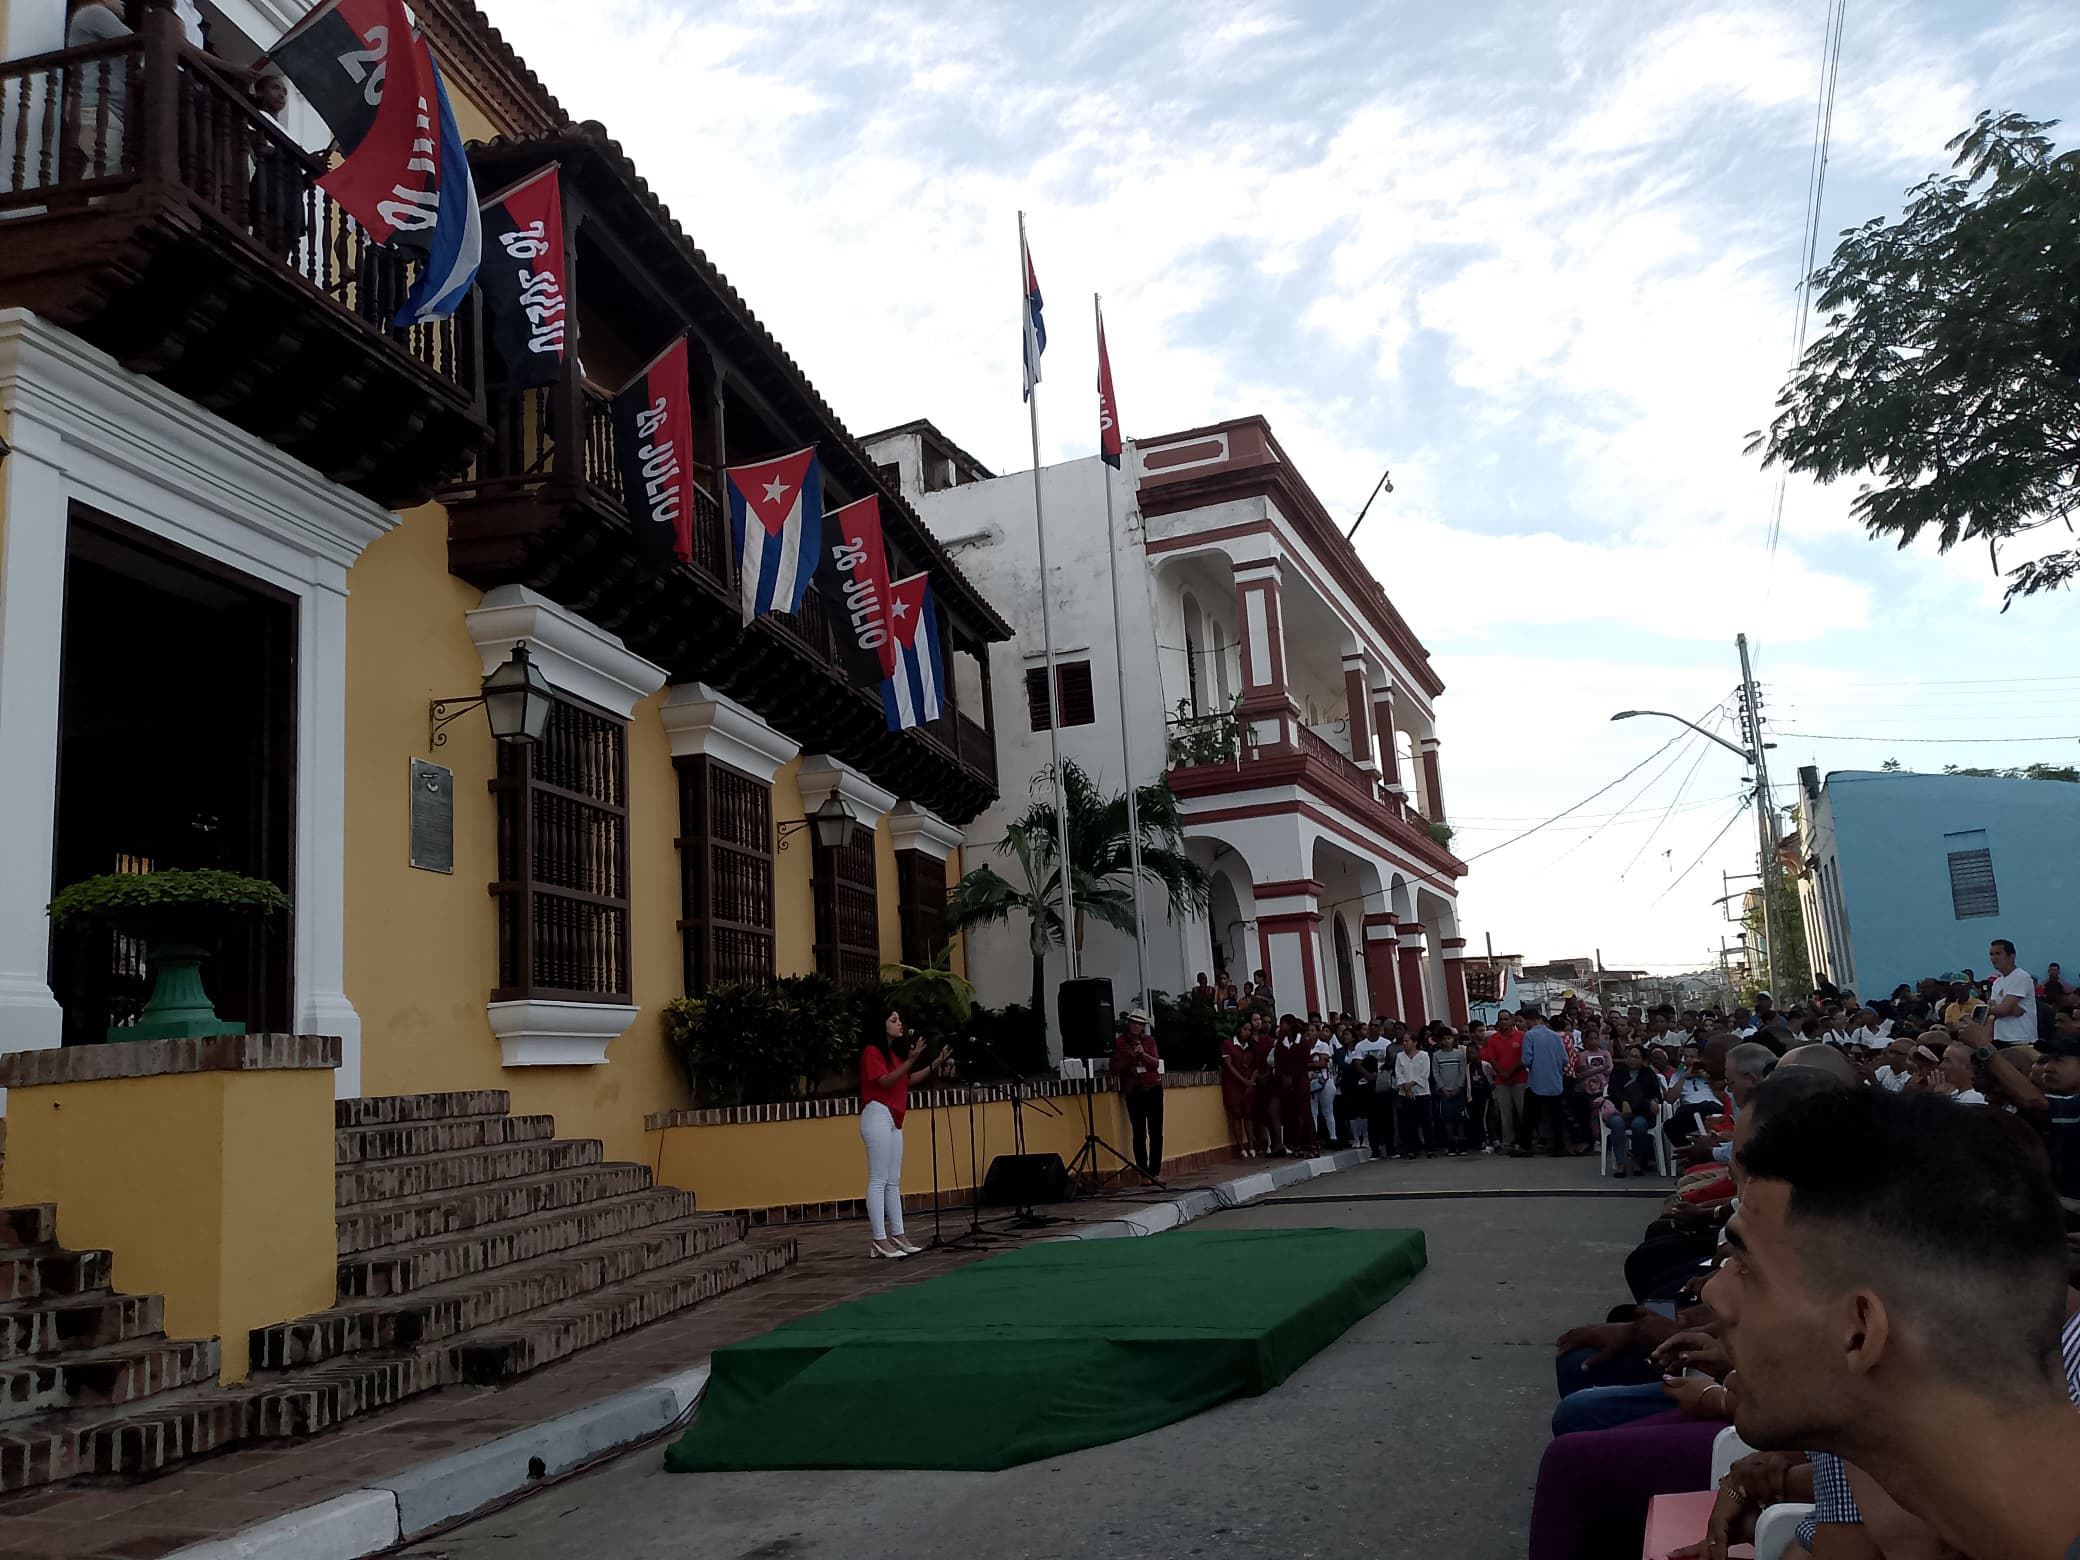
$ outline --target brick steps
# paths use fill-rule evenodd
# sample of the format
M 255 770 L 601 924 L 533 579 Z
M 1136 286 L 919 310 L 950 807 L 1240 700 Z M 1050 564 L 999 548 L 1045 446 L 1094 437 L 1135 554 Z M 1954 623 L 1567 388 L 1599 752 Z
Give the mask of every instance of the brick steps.
M 480 1116 L 336 1130 L 335 1138 L 336 1165 L 342 1166 L 399 1160 L 462 1150 L 550 1140 L 554 1135 L 554 1118 L 547 1115 Z
M 251 1365 L 256 1370 L 315 1364 L 358 1351 L 412 1349 L 609 1286 L 740 1240 L 743 1226 L 734 1218 L 696 1216 L 661 1224 L 619 1240 L 603 1241 L 387 1298 L 361 1301 L 253 1332 Z
M 696 1213 L 691 1193 L 655 1186 L 645 1166 L 606 1163 L 600 1142 L 556 1139 L 550 1116 L 512 1116 L 506 1090 L 344 1100 L 335 1104 L 337 1306 L 235 1340 L 249 1351 L 253 1375 L 233 1389 L 216 1384 L 219 1343 L 166 1340 L 160 1298 L 109 1293 L 107 1254 L 62 1252 L 52 1208 L 0 1209 L 0 1492 L 83 1476 L 143 1477 L 245 1441 L 300 1438 L 443 1386 L 503 1384 L 608 1339 L 753 1282 L 794 1262 L 797 1245 L 786 1236 L 746 1241 L 740 1219 Z
M 475 1149 L 343 1167 L 335 1174 L 337 1208 L 406 1199 L 523 1176 L 600 1164 L 604 1157 L 601 1143 L 588 1140 L 557 1140 Z
M 508 1220 L 499 1221 L 343 1259 L 338 1266 L 339 1297 L 373 1299 L 397 1295 L 632 1232 L 695 1213 L 692 1194 L 669 1188 L 653 1188 Z
M 340 1209 L 336 1223 L 339 1256 L 343 1259 L 385 1247 L 407 1244 L 555 1210 L 572 1208 L 649 1189 L 652 1177 L 645 1167 L 629 1164 L 600 1164 L 569 1171 L 554 1171 L 400 1201 Z
M 175 1390 L 212 1381 L 218 1373 L 220 1353 L 216 1340 L 172 1340 L 153 1338 L 0 1366 L 0 1426 L 67 1409 L 124 1407 Z

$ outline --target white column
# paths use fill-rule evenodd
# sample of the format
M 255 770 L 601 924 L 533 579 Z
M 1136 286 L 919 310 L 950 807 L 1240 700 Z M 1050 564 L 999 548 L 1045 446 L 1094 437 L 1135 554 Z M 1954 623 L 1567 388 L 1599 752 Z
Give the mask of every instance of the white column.
M 298 1034 L 338 1036 L 342 1042 L 342 1062 L 335 1074 L 336 1097 L 351 1098 L 360 1093 L 361 1022 L 344 990 L 346 579 L 344 570 L 328 574 L 299 605 L 299 669 L 297 847 L 295 896 L 295 1023 Z
M 0 818 L 6 821 L 0 844 L 0 1052 L 59 1046 L 63 1014 L 48 984 L 49 928 L 45 910 L 52 889 L 60 678 L 68 512 L 59 435 L 17 414 L 9 431 L 12 452 L 0 462 L 0 491 L 5 491 L 4 536 L 0 536 Z

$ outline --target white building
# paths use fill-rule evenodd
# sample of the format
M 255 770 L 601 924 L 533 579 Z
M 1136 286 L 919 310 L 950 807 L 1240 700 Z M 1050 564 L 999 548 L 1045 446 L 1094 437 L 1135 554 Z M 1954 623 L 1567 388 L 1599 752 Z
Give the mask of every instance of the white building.
M 1042 469 L 1054 635 L 1063 707 L 1062 751 L 1113 793 L 1123 788 L 1121 715 L 1106 559 L 1105 481 L 1111 482 L 1117 523 L 1131 780 L 1144 785 L 1166 772 L 1186 811 L 1188 846 L 1214 878 L 1210 912 L 1177 921 L 1145 890 L 1150 986 L 1175 993 L 1220 970 L 1241 981 L 1268 969 L 1280 1010 L 1466 1019 L 1455 882 L 1466 870 L 1441 841 L 1444 806 L 1434 702 L 1444 689 L 1426 652 L 1259 417 L 1132 443 L 1118 472 L 1095 457 Z M 983 863 L 1050 760 L 1032 472 L 995 477 L 927 423 L 912 423 L 862 441 L 980 588 L 1008 614 L 1016 637 L 993 647 L 988 674 L 1007 713 L 997 724 L 1002 799 L 969 828 L 971 867 Z M 969 970 L 989 1003 L 1026 999 L 1031 967 L 1023 924 L 971 936 Z M 1139 988 L 1131 940 L 1105 927 L 1087 929 L 1082 972 L 1111 977 L 1120 1006 Z

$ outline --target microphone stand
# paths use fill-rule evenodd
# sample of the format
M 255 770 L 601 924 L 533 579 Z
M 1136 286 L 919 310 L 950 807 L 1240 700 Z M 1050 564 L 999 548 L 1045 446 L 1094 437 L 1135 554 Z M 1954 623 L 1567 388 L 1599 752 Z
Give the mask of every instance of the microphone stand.
M 942 1216 L 937 1154 L 937 1107 L 928 1107 L 932 1136 L 934 1233 L 927 1250 L 975 1251 L 989 1249 L 980 1243 L 998 1238 L 982 1229 L 979 1215 L 980 1179 L 975 1166 L 975 1092 L 972 1084 L 965 1084 L 970 1138 L 971 1214 L 969 1230 L 949 1240 L 942 1232 Z M 951 1077 L 951 1063 L 949 1059 L 948 1081 Z

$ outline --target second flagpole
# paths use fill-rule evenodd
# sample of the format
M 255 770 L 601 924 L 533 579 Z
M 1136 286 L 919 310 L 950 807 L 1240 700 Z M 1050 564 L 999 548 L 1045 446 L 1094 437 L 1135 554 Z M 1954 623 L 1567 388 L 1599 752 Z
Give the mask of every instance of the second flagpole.
M 1029 349 L 1030 382 L 1026 391 L 1031 439 L 1044 661 L 1047 686 L 1053 798 L 1056 820 L 1056 868 L 1060 889 L 1065 978 L 1076 979 L 1078 970 L 1071 874 L 1070 836 L 1059 732 L 1062 713 L 1051 624 L 1050 579 L 1048 570 L 1037 415 L 1038 354 Z M 1022 210 L 1019 214 L 1020 274 L 1023 334 L 1030 340 L 1032 333 L 1031 267 Z
M 1135 920 L 1134 936 L 1139 988 L 1137 1003 L 1145 1008 L 1151 1005 L 1144 924 L 1141 905 L 1142 873 L 1137 792 L 1133 766 L 1120 597 L 1113 477 L 1111 466 L 1101 457 L 1101 474 L 1105 492 L 1107 548 L 1119 706 L 1123 770 L 1126 794 L 1131 883 Z M 1101 298 L 1094 292 L 1093 299 L 1101 368 L 1101 415 L 1118 419 L 1108 375 Z

